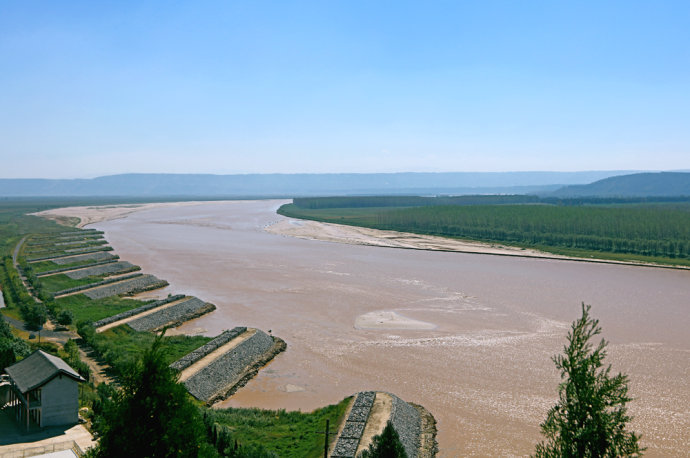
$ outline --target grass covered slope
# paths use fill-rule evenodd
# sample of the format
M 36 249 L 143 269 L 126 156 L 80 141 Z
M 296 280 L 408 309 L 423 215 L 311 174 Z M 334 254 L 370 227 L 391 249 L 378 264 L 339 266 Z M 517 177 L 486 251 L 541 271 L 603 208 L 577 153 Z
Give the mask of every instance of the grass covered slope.
M 300 200 L 296 199 L 296 203 L 282 206 L 277 212 L 285 216 L 388 230 L 441 236 L 534 248 L 559 254 L 607 259 L 644 261 L 683 265 L 690 265 L 690 202 L 682 202 L 613 204 L 604 200 L 597 200 L 598 204 L 555 204 L 543 202 L 527 204 L 503 204 L 483 205 L 475 203 L 460 205 L 429 205 L 413 207 L 366 206 L 359 203 L 357 207 L 333 208 L 326 199 L 322 208 L 311 198 L 308 205 L 300 206 Z M 381 206 L 382 200 L 379 196 L 375 201 Z M 485 196 L 488 202 L 496 196 Z
M 215 409 L 207 411 L 207 421 L 227 428 L 229 434 L 232 441 L 236 441 L 243 449 L 257 449 L 262 448 L 282 458 L 317 458 L 323 456 L 324 442 L 324 435 L 319 433 L 325 431 L 326 419 L 330 420 L 330 427 L 333 432 L 343 419 L 351 398 L 349 396 L 339 403 L 318 409 L 310 413 L 304 413 L 297 411 L 249 409 L 244 408 Z M 335 438 L 335 434 L 330 437 Z

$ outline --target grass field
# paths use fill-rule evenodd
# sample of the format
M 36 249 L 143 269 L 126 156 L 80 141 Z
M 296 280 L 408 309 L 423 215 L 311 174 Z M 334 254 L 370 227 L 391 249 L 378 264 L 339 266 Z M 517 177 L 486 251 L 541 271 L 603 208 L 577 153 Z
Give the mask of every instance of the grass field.
M 87 342 L 118 374 L 127 369 L 127 365 L 137 358 L 145 348 L 149 348 L 155 339 L 157 334 L 149 332 L 138 332 L 126 325 L 121 325 L 101 333 L 95 333 L 87 337 Z M 177 335 L 164 337 L 163 353 L 166 364 L 169 364 L 212 340 L 210 337 Z
M 234 439 L 242 446 L 262 446 L 267 450 L 285 458 L 317 458 L 323 456 L 324 442 L 324 435 L 317 433 L 325 430 L 326 419 L 330 420 L 331 430 L 334 430 L 343 418 L 351 398 L 349 397 L 339 403 L 322 408 L 310 413 L 280 410 L 240 409 L 242 408 L 220 409 L 211 411 L 215 422 L 222 425 L 228 426 Z
M 144 305 L 152 301 L 141 301 L 133 299 L 126 299 L 113 296 L 101 299 L 92 300 L 82 294 L 78 294 L 70 296 L 65 296 L 54 301 L 59 309 L 69 310 L 74 314 L 75 322 L 84 321 L 93 322 Z
M 75 287 L 96 283 L 103 280 L 104 276 L 91 276 L 80 279 L 73 279 L 64 274 L 56 274 L 40 278 L 40 283 L 47 292 L 54 293 L 63 290 Z

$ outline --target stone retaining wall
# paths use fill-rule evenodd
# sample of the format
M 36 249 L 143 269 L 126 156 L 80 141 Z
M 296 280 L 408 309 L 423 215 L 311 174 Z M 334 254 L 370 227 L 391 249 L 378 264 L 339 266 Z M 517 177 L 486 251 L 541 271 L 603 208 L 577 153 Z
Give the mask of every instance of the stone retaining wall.
M 394 395 L 389 393 L 392 398 L 392 407 L 390 420 L 399 436 L 402 444 L 407 454 L 408 458 L 417 458 L 421 431 L 421 417 L 418 411 L 411 405 Z
M 28 259 L 25 261 L 30 262 L 34 262 L 46 260 L 60 259 L 76 255 L 77 254 L 89 254 L 93 253 L 102 252 L 112 251 L 112 247 L 106 247 L 108 248 L 91 249 L 83 251 L 64 254 L 34 258 Z M 71 262 L 76 262 L 75 260 Z
M 75 256 L 67 258 L 68 257 L 53 260 L 52 262 L 59 265 L 71 264 L 72 263 L 87 261 L 101 261 L 108 260 L 119 259 L 119 256 L 108 252 L 99 251 L 89 254 Z
M 161 306 L 171 302 L 179 300 L 185 297 L 184 295 L 180 294 L 181 295 L 176 295 L 135 308 L 92 323 L 95 328 L 101 327 L 106 325 L 144 312 Z
M 128 325 L 132 328 L 138 331 L 154 331 L 167 326 L 175 326 L 209 312 L 215 310 L 214 304 L 207 303 L 195 297 L 193 297 L 187 300 L 142 317 L 129 322 Z
M 338 438 L 331 457 L 334 458 L 354 458 L 373 404 L 375 399 L 376 393 L 372 391 L 358 393 L 356 397 L 349 415 L 345 423 L 343 430 Z
M 117 262 L 117 258 L 113 258 L 115 259 L 110 259 L 83 265 L 84 266 L 77 266 L 65 267 L 41 272 L 35 274 L 38 278 L 49 275 L 81 268 L 84 267 L 92 267 L 109 264 Z
M 154 276 L 149 274 L 143 275 L 140 274 L 135 277 L 128 280 L 110 284 L 83 292 L 83 294 L 92 299 L 98 299 L 118 295 L 131 295 L 150 290 L 161 288 L 168 285 L 167 281 L 161 280 Z
M 178 371 L 181 371 L 185 369 L 225 344 L 229 342 L 247 330 L 247 327 L 236 327 L 231 330 L 227 330 L 206 344 L 191 352 L 181 358 L 170 365 L 171 368 Z
M 117 274 L 121 274 L 141 269 L 139 267 L 125 261 L 118 261 L 118 262 L 103 264 L 96 266 L 91 266 L 65 273 L 69 278 L 76 279 L 81 279 L 90 276 L 112 275 Z
M 215 360 L 185 381 L 184 384 L 192 395 L 202 401 L 209 402 L 217 397 L 221 397 L 235 385 L 240 382 L 250 368 L 265 356 L 274 346 L 274 341 L 272 337 L 257 329 L 256 333 L 219 358 Z
M 108 279 L 101 281 L 66 289 L 53 293 L 54 296 L 58 296 L 71 293 L 85 290 L 114 283 L 125 280 L 128 280 L 143 276 L 141 273 L 137 273 L 126 276 L 114 279 Z
M 359 392 L 348 417 L 333 450 L 331 458 L 354 458 L 367 422 L 377 392 Z M 393 425 L 407 454 L 408 458 L 417 458 L 420 443 L 421 425 L 421 416 L 416 408 L 392 394 L 386 393 L 391 396 L 392 401 L 391 412 L 389 419 Z

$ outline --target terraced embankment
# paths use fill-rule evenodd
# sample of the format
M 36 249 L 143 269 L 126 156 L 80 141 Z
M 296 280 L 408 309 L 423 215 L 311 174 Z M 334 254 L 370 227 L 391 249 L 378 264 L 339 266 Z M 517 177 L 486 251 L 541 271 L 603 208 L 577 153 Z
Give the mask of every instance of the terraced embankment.
M 69 266 L 47 270 L 36 273 L 36 276 L 40 278 L 53 275 L 60 273 L 64 273 L 79 269 L 92 267 L 114 263 L 119 262 L 115 259 L 106 260 L 90 263 L 86 265 L 82 266 Z
M 140 269 L 139 267 L 125 261 L 119 261 L 117 262 L 109 263 L 96 266 L 90 266 L 83 268 L 66 272 L 64 274 L 73 279 L 80 279 L 92 276 L 105 276 L 125 273 Z
M 91 314 L 99 319 L 80 331 L 83 340 L 117 369 L 122 370 L 121 362 L 133 358 L 141 341 L 147 341 L 150 336 L 145 333 L 157 332 L 166 327 L 178 325 L 215 310 L 216 306 L 195 297 L 179 295 L 129 308 L 133 301 L 117 300 L 113 296 L 130 295 L 167 286 L 168 282 L 143 273 L 127 274 L 137 267 L 108 252 L 112 250 L 98 233 L 82 234 L 71 232 L 65 237 L 37 237 L 32 244 L 33 251 L 29 253 L 35 274 L 34 280 L 49 291 L 55 291 L 53 295 L 65 309 L 81 310 L 91 305 L 100 308 Z M 231 394 L 250 379 L 277 354 L 286 348 L 285 342 L 256 329 L 237 327 L 221 334 L 209 342 L 207 337 L 196 339 L 205 343 L 173 363 L 171 367 L 180 372 L 180 379 L 193 396 L 210 404 Z M 118 308 L 111 316 L 103 318 L 110 305 Z M 186 353 L 200 343 L 196 343 L 183 348 Z M 181 336 L 165 336 L 179 341 Z M 129 326 L 110 330 L 125 324 Z M 68 296 L 83 295 L 74 299 Z
M 382 432 L 389 420 L 400 437 L 401 442 L 409 458 L 430 458 L 436 455 L 435 422 L 432 415 L 422 407 L 410 404 L 390 393 L 369 391 L 358 393 L 354 401 L 348 416 L 338 436 L 330 456 L 334 458 L 353 458 L 369 447 L 374 437 Z
M 108 260 L 117 259 L 120 257 L 118 256 L 106 251 L 98 251 L 86 254 L 72 255 L 64 256 L 56 258 L 49 258 L 51 262 L 60 265 L 64 265 L 81 262 L 90 261 L 94 261 L 96 262 Z M 26 261 L 30 263 L 34 262 L 38 262 L 38 260 L 32 261 L 31 259 Z
M 92 299 L 99 299 L 119 295 L 133 295 L 142 292 L 161 288 L 168 285 L 167 282 L 149 274 L 136 274 L 129 277 L 113 282 L 103 283 L 102 285 L 88 288 L 81 288 L 67 292 L 63 291 L 55 295 L 55 299 L 75 294 L 83 294 Z
M 229 396 L 255 376 L 259 369 L 266 365 L 272 358 L 286 348 L 285 342 L 256 329 L 248 329 L 227 343 L 212 350 L 203 357 L 190 365 L 182 371 L 184 378 L 183 383 L 191 394 L 198 399 L 210 405 Z
M 215 310 L 215 305 L 203 301 L 195 297 L 190 297 L 189 299 L 178 302 L 168 307 L 161 307 L 152 313 L 136 318 L 128 323 L 130 327 L 137 331 L 156 331 L 167 326 L 177 326 L 185 322 L 198 317 Z
M 102 332 L 106 330 L 120 325 L 152 313 L 156 312 L 159 307 L 171 306 L 178 302 L 186 298 L 186 295 L 178 295 L 170 296 L 162 300 L 152 302 L 136 308 L 125 311 L 109 317 L 104 318 L 93 323 L 93 326 L 96 330 L 96 332 Z

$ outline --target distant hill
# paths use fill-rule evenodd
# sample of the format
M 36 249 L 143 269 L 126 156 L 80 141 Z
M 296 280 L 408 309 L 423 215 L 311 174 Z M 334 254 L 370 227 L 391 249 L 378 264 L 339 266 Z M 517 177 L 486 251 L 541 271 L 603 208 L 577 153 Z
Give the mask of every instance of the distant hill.
M 102 196 L 173 197 L 177 196 L 230 197 L 283 197 L 382 194 L 412 194 L 417 195 L 440 194 L 504 194 L 547 193 L 571 184 L 583 184 L 611 176 L 625 174 L 631 171 L 590 171 L 586 172 L 492 172 L 423 173 L 337 174 L 256 174 L 234 175 L 190 174 L 127 174 L 106 176 L 90 179 L 0 179 L 0 196 L 7 197 L 30 196 Z
M 586 196 L 607 197 L 648 197 L 671 196 L 690 196 L 690 173 L 680 172 L 660 172 L 656 173 L 640 173 L 606 178 L 587 185 L 573 185 L 564 187 L 549 195 L 556 197 L 582 197 Z

